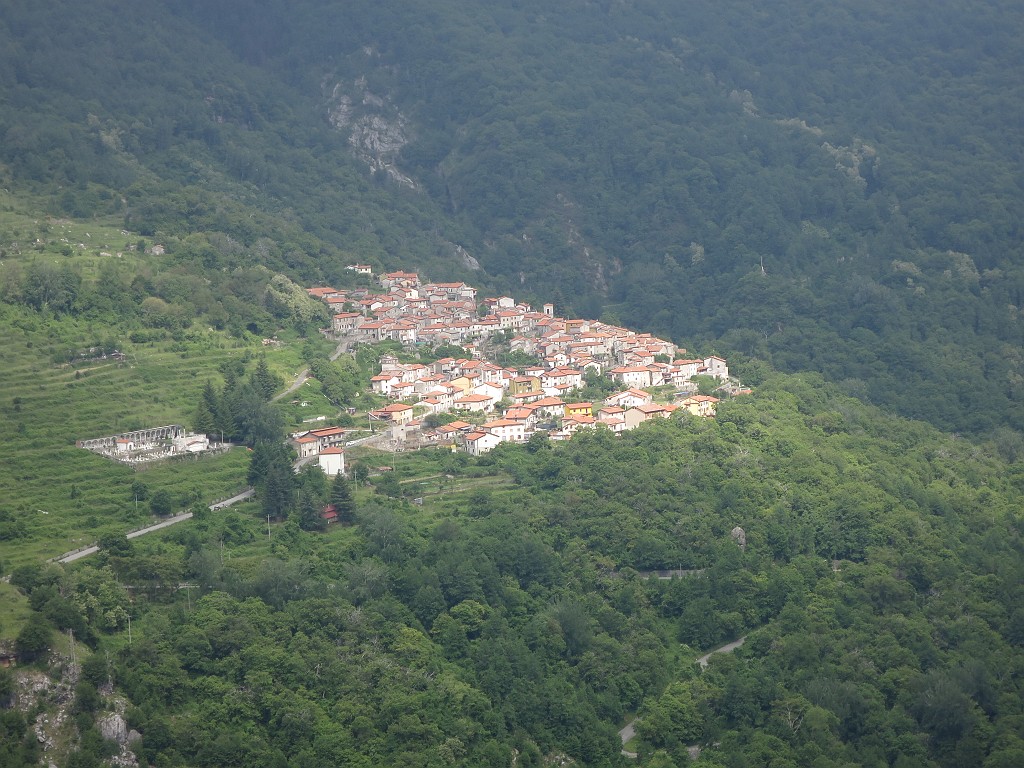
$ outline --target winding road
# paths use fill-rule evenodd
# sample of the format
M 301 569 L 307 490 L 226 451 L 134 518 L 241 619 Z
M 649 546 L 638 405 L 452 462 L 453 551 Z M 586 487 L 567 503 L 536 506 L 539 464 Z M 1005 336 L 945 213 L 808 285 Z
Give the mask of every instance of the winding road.
M 311 378 L 309 368 L 307 367 L 300 371 L 291 385 L 284 390 L 273 397 L 270 402 L 275 402 L 293 393 Z M 328 358 L 332 361 L 336 360 L 342 354 L 348 352 L 351 344 L 355 343 L 354 337 L 346 336 L 340 339 L 338 345 Z
M 728 653 L 742 646 L 745 642 L 747 636 L 743 636 L 738 639 L 720 647 L 699 658 L 697 662 L 701 667 L 702 669 L 707 667 L 711 656 L 718 653 Z
M 712 655 L 720 653 L 729 653 L 745 644 L 746 635 L 731 642 L 714 649 L 708 653 L 696 659 L 696 663 L 703 669 L 707 668 Z M 637 753 L 625 749 L 625 745 L 636 736 L 635 726 L 638 718 L 634 718 L 619 731 L 619 736 L 623 745 L 622 754 L 629 758 L 638 758 Z M 701 749 L 699 745 L 692 745 L 687 747 L 691 759 L 696 759 Z

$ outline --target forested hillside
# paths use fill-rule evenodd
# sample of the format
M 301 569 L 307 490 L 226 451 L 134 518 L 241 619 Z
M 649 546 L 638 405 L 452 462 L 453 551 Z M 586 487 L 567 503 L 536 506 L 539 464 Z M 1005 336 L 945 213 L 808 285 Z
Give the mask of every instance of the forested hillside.
M 1024 765 L 1024 497 L 1024 292 L 1022 135 L 1024 7 L 1010 2 L 547 0 L 296 0 L 9 0 L 0 11 L 0 662 L 18 656 L 14 672 L 0 666 L 0 765 L 98 766 L 115 754 L 152 766 L 684 766 L 735 768 L 1006 768 Z M 349 481 L 328 482 L 315 467 L 294 474 L 282 434 L 315 411 L 350 420 L 378 405 L 367 386 L 379 349 L 328 360 L 335 347 L 317 332 L 330 318 L 304 285 L 372 286 L 344 267 L 355 262 L 451 279 L 671 338 L 687 348 L 722 353 L 754 394 L 722 402 L 713 421 L 679 415 L 616 437 L 601 429 L 555 445 L 539 439 L 473 459 L 444 450 L 358 456 Z M 212 457 L 133 468 L 76 448 L 73 441 L 161 423 L 184 423 L 238 442 Z M 176 508 L 194 512 L 189 522 L 130 542 L 122 534 Z M 45 559 L 98 539 L 100 553 L 64 567 Z M 207 504 L 252 483 L 256 500 L 213 513 Z M 306 366 L 316 377 L 295 401 L 272 401 Z M 742 636 L 747 642 L 701 669 L 696 658 Z M 340 525 L 320 517 L 326 502 L 337 503 Z M 618 729 L 636 723 L 627 758 Z
M 331 280 L 349 259 L 418 267 L 439 278 L 468 275 L 496 289 L 528 291 L 580 315 L 612 317 L 690 343 L 702 341 L 791 370 L 817 369 L 853 394 L 949 429 L 983 433 L 1024 426 L 1021 404 L 1020 131 L 1023 14 L 1017 4 L 832 3 L 667 2 L 469 3 L 148 1 L 140 3 L 11 3 L 2 14 L 4 183 L 43 194 L 51 211 L 83 216 L 112 211 L 141 232 L 193 236 L 188 256 L 217 267 L 258 260 L 311 279 Z
M 263 519 L 233 513 L 209 515 L 157 542 L 111 542 L 99 560 L 62 572 L 51 566 L 21 566 L 11 577 L 37 610 L 18 642 L 53 642 L 52 627 L 68 630 L 97 652 L 85 656 L 75 702 L 76 753 L 68 765 L 90 765 L 114 747 L 99 736 L 97 725 L 120 700 L 127 724 L 142 736 L 132 749 L 156 766 L 434 765 L 626 765 L 616 729 L 638 711 L 638 766 L 686 765 L 688 746 L 703 746 L 699 766 L 1013 766 L 1024 753 L 1019 727 L 1024 633 L 1020 468 L 919 424 L 898 420 L 833 394 L 816 378 L 772 377 L 755 397 L 724 403 L 715 422 L 688 417 L 645 425 L 619 439 L 604 431 L 557 445 L 508 446 L 476 461 L 442 451 L 419 457 L 427 477 L 443 471 L 460 483 L 489 481 L 468 493 L 443 493 L 422 507 L 357 486 L 342 493 L 304 472 L 300 496 L 341 499 L 353 523 L 306 533 L 297 514 L 269 534 Z M 747 643 L 732 655 L 716 655 L 703 673 L 694 662 L 701 651 L 746 634 Z M 647 577 L 644 570 L 681 567 L 695 572 L 670 582 Z M 7 765 L 35 748 L 5 740 Z

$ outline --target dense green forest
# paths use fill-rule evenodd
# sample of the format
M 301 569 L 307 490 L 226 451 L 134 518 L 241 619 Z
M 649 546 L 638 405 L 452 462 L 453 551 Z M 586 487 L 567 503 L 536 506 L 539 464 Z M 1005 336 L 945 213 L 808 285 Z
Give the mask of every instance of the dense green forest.
M 68 628 L 95 651 L 82 662 L 75 718 L 80 735 L 68 765 L 92 765 L 110 749 L 93 724 L 120 699 L 128 725 L 142 734 L 135 750 L 154 766 L 409 765 L 540 765 L 556 754 L 590 766 L 625 765 L 616 728 L 638 711 L 638 765 L 685 765 L 690 745 L 703 745 L 700 766 L 1012 766 L 1024 755 L 1021 733 L 1024 633 L 1021 508 L 1024 474 L 992 453 L 838 396 L 820 378 L 772 376 L 755 397 L 723 404 L 715 422 L 688 417 L 646 426 L 619 439 L 603 431 L 554 446 L 507 447 L 477 461 L 439 451 L 420 460 L 458 478 L 508 478 L 512 483 L 448 495 L 423 508 L 345 480 L 329 485 L 316 471 L 297 476 L 299 502 L 267 539 L 266 523 L 239 513 L 208 516 L 158 542 L 109 542 L 102 559 L 65 571 L 33 565 L 18 568 L 12 578 L 37 611 L 17 640 L 30 649 Z M 317 504 L 336 498 L 352 522 L 307 533 L 303 524 L 306 498 Z M 743 649 L 713 658 L 706 672 L 693 663 L 699 652 L 745 634 Z M 650 568 L 698 569 L 671 581 L 644 578 Z M 10 740 L 5 763 L 13 766 L 24 748 Z M 731 531 L 738 525 L 745 532 L 742 548 Z
M 554 302 L 570 313 L 616 319 L 688 342 L 715 343 L 724 352 L 764 359 L 780 370 L 819 370 L 852 394 L 948 429 L 978 433 L 1024 426 L 1021 404 L 1020 135 L 1023 12 L 1016 4 L 844 3 L 663 2 L 471 3 L 148 1 L 126 9 L 115 3 L 9 3 L 1 15 L 4 183 L 41 194 L 52 212 L 84 217 L 112 212 L 144 235 L 192 237 L 189 255 L 213 269 L 259 263 L 307 280 L 333 281 L 349 260 L 418 267 L 436 278 L 472 276 L 475 283 Z
M 0 619 L 21 666 L 0 672 L 0 767 L 35 764 L 44 754 L 72 768 L 97 765 L 121 749 L 102 734 L 122 714 L 141 764 L 160 766 L 683 766 L 760 767 L 1006 768 L 1024 764 L 1024 560 L 1021 541 L 1024 443 L 1022 106 L 1024 102 L 1024 7 L 1002 0 L 977 3 L 657 0 L 543 2 L 196 0 L 9 0 L 0 11 Z M 329 363 L 324 309 L 301 290 L 306 284 L 372 285 L 344 267 L 407 268 L 670 337 L 688 347 L 724 353 L 755 396 L 723 402 L 715 421 L 678 418 L 615 437 L 601 430 L 555 446 L 537 440 L 474 459 L 442 451 L 353 463 L 351 483 L 291 470 L 281 431 L 305 415 L 267 400 L 306 364 L 319 380 L 310 397 L 331 414 L 355 401 L 374 358 Z M 73 447 L 74 440 L 154 424 L 154 420 L 221 432 L 243 445 L 207 462 L 168 464 L 140 474 Z M 121 534 L 158 511 L 189 507 L 197 517 L 157 537 L 128 541 Z M 100 537 L 100 555 L 64 568 L 44 559 Z M 258 500 L 211 515 L 205 505 L 250 482 Z M 746 644 L 700 669 L 695 658 L 741 636 Z M 618 729 L 635 718 L 637 734 L 624 757 Z M 326 526 L 318 512 L 332 500 L 342 524 Z M 671 581 L 650 577 L 659 568 L 687 571 Z

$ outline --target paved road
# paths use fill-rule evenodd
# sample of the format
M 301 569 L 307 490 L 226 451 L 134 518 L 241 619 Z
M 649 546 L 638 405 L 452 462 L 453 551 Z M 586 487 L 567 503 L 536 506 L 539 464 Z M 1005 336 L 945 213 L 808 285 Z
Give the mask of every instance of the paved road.
M 293 393 L 297 390 L 307 381 L 311 378 L 310 373 L 308 368 L 304 368 L 297 376 L 291 385 L 283 391 L 272 398 L 270 402 L 275 402 Z M 343 354 L 349 351 L 350 345 L 354 343 L 354 337 L 343 337 L 329 357 L 332 362 Z
M 718 653 L 728 653 L 740 647 L 744 644 L 746 637 L 744 636 L 732 642 L 715 649 L 696 660 L 702 669 L 707 667 L 711 656 Z
M 674 578 L 685 578 L 703 575 L 707 569 L 701 568 L 699 569 L 681 569 L 646 571 L 636 571 L 638 578 L 645 580 L 653 578 L 660 580 L 670 580 Z M 608 575 L 612 578 L 620 578 L 622 575 L 621 571 L 611 571 Z
M 193 517 L 193 512 L 186 512 L 174 516 L 153 525 L 127 534 L 126 539 L 133 539 L 152 532 L 166 528 Z M 57 558 L 57 562 L 64 564 L 70 563 L 93 554 L 99 551 L 99 546 L 94 545 Z M 217 511 L 249 498 L 254 494 L 254 490 L 250 488 L 230 498 L 209 506 L 211 511 Z
M 148 533 L 166 528 L 188 519 L 194 515 L 190 512 L 186 512 L 170 517 L 165 520 L 153 525 L 127 534 L 125 538 L 132 539 L 137 538 Z
M 331 361 L 335 360 L 343 354 L 350 352 L 350 347 L 356 343 L 356 336 L 345 336 L 340 339 L 334 352 L 330 356 Z
M 210 505 L 210 511 L 216 511 L 231 506 L 241 501 L 251 498 L 255 492 L 253 488 L 247 488 L 246 490 L 230 498 L 212 505 Z
M 56 561 L 63 564 L 69 563 L 93 554 L 99 551 L 99 547 L 95 545 L 92 546 L 61 557 Z
M 301 387 L 310 377 L 308 368 L 301 371 L 293 383 L 288 388 L 274 396 L 271 400 L 271 402 L 275 402 L 291 394 Z
M 618 732 L 623 745 L 629 742 L 635 735 L 635 726 L 636 720 L 634 719 Z M 637 753 L 626 750 L 624 747 L 621 752 L 624 756 L 635 759 L 638 757 Z
M 697 659 L 696 663 L 703 669 L 707 667 L 711 656 L 718 653 L 729 653 L 745 644 L 745 636 L 713 650 Z M 618 732 L 623 745 L 629 742 L 635 735 L 635 725 L 638 719 L 634 719 Z M 699 745 L 687 746 L 691 759 L 697 759 L 701 749 Z M 623 748 L 622 753 L 625 757 L 637 758 L 637 753 L 629 751 Z

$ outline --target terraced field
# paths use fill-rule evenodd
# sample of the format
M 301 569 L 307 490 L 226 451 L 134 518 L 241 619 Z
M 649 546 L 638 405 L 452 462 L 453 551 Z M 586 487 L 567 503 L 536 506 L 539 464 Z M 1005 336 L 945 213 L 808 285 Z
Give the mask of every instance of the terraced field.
M 134 528 L 150 518 L 146 503 L 136 504 L 130 487 L 139 478 L 152 490 L 166 488 L 181 501 L 212 500 L 243 486 L 248 453 L 241 448 L 215 457 L 184 458 L 135 469 L 75 447 L 75 440 L 172 423 L 189 424 L 196 400 L 206 379 L 219 380 L 218 366 L 227 359 L 241 357 L 247 349 L 219 334 L 201 335 L 187 342 L 167 342 L 129 347 L 127 360 L 96 359 L 65 366 L 53 363 L 53 354 L 67 344 L 91 338 L 96 329 L 82 323 L 50 318 L 45 324 L 22 310 L 0 307 L 0 327 L 7 329 L 0 354 L 0 510 L 12 513 L 30 536 L 0 542 L 0 557 L 6 565 L 60 553 L 92 541 L 105 532 Z

